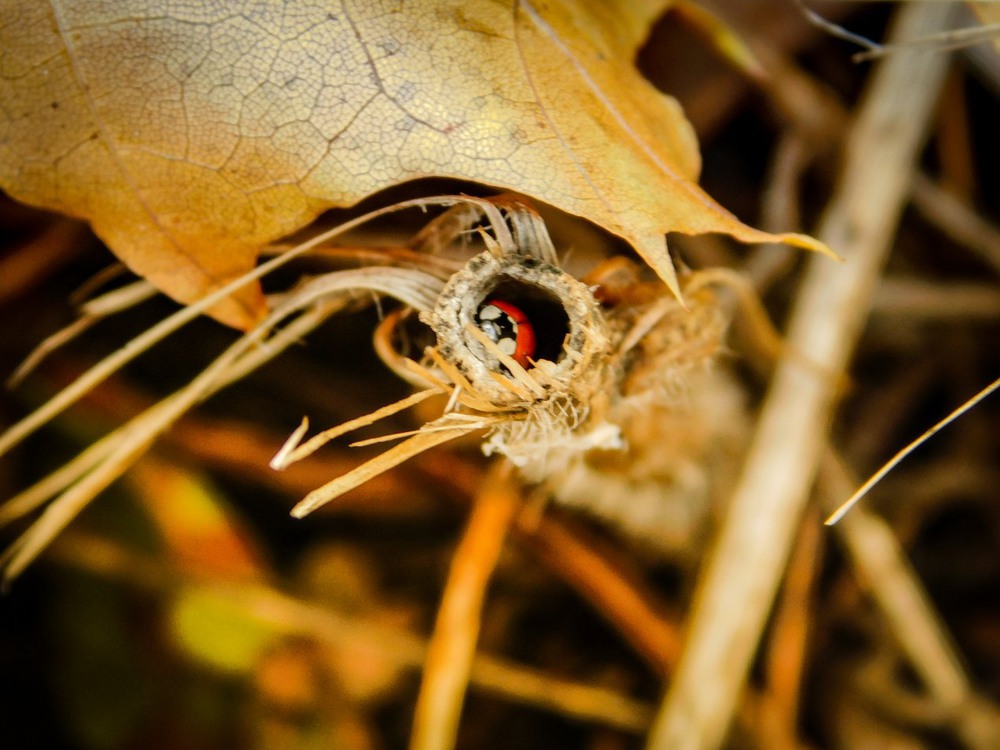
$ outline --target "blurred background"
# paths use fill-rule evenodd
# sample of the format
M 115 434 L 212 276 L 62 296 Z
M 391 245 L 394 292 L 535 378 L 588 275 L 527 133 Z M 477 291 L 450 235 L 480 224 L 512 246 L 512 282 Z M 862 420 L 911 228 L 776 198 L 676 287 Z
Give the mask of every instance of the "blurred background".
M 370 342 L 380 311 L 369 307 L 339 316 L 279 358 L 198 407 L 93 504 L 0 599 L 0 747 L 57 749 L 400 748 L 408 741 L 424 653 L 450 561 L 488 462 L 472 443 L 430 452 L 366 485 L 302 521 L 287 514 L 303 495 L 372 455 L 338 441 L 287 472 L 272 472 L 267 463 L 305 413 L 316 427 L 338 424 L 405 395 L 408 389 L 379 362 Z M 675 658 L 703 542 L 663 555 L 597 520 L 548 506 L 541 527 L 517 530 L 506 546 L 487 596 L 475 673 L 464 707 L 458 747 L 638 749 Z M 855 361 L 833 435 L 860 478 L 1000 373 L 1000 57 L 988 43 L 957 53 L 896 243 Z M 686 13 L 668 12 L 655 27 L 637 62 L 649 80 L 681 101 L 702 142 L 705 190 L 750 225 L 783 230 L 814 229 L 837 175 L 839 146 L 872 65 L 851 61 L 857 47 L 811 25 L 793 2 L 719 0 L 707 4 L 732 26 L 774 75 L 765 82 L 732 69 Z M 802 596 L 765 647 L 729 742 L 734 748 L 958 747 L 957 740 L 926 705 L 856 574 L 824 534 L 804 534 L 790 574 Z M 985 401 L 893 473 L 868 501 L 890 524 L 949 630 L 982 697 L 1000 699 L 1000 503 L 1000 400 Z M 82 224 L 0 199 L 0 377 L 7 378 L 39 343 L 73 321 L 80 288 L 114 260 Z M 114 427 L 184 384 L 215 358 L 237 335 L 205 318 L 194 322 L 110 378 L 76 406 L 0 460 L 0 497 L 10 497 L 52 471 Z M 100 323 L 50 355 L 19 387 L 0 393 L 0 425 L 10 425 L 105 356 L 177 308 L 162 296 Z M 779 327 L 794 295 L 802 259 L 797 251 L 742 247 L 718 237 L 670 238 L 675 257 L 693 268 L 728 266 L 751 277 Z M 829 3 L 813 6 L 826 17 L 872 39 L 882 38 L 893 3 Z M 586 247 L 598 256 L 628 250 L 583 221 L 548 211 L 557 247 Z M 728 361 L 754 407 L 765 385 L 737 313 Z M 406 197 L 487 188 L 425 180 L 373 198 L 358 210 L 325 216 L 326 223 Z M 363 240 L 375 245 L 413 234 L 424 219 L 407 217 L 375 226 Z M 649 622 L 609 604 L 593 591 L 623 591 L 643 602 Z M 405 412 L 359 438 L 415 427 L 420 420 Z M 789 617 L 802 632 L 799 650 L 782 647 Z M 791 689 L 774 678 L 775 658 L 787 655 Z M 25 526 L 23 520 L 0 529 L 0 540 L 9 544 Z M 651 632 L 662 650 L 642 649 L 642 632 Z

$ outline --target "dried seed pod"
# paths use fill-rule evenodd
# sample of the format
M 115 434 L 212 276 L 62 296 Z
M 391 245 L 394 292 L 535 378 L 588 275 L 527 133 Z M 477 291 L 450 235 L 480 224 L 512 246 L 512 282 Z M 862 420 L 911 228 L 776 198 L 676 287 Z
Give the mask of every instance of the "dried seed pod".
M 722 496 L 743 444 L 744 415 L 740 387 L 721 369 L 712 367 L 723 341 L 727 317 L 708 285 L 710 274 L 689 273 L 680 278 L 687 306 L 682 306 L 661 281 L 644 280 L 638 267 L 623 259 L 611 259 L 582 281 L 562 270 L 541 216 L 521 198 L 507 196 L 489 200 L 488 205 L 460 206 L 434 220 L 414 241 L 423 251 L 435 255 L 462 249 L 480 217 L 486 217 L 491 232 L 478 232 L 487 248 L 449 276 L 435 267 L 434 273 L 444 283 L 433 304 L 414 308 L 437 339 L 418 362 L 397 351 L 394 342 L 404 342 L 407 314 L 390 314 L 376 332 L 376 349 L 393 370 L 422 390 L 411 397 L 322 434 L 309 443 L 316 444 L 442 393 L 449 397 L 443 413 L 406 436 L 405 442 L 310 494 L 294 512 L 299 516 L 373 476 L 431 447 L 465 435 L 481 434 L 484 453 L 504 455 L 517 466 L 524 481 L 545 487 L 555 500 L 602 516 L 662 551 L 694 550 L 696 534 Z
M 455 367 L 466 388 L 489 410 L 507 417 L 494 419 L 484 449 L 488 453 L 501 453 L 514 461 L 528 481 L 538 481 L 565 464 L 569 456 L 596 444 L 610 449 L 620 445 L 616 429 L 593 419 L 595 403 L 602 401 L 601 388 L 609 378 L 606 369 L 612 353 L 607 327 L 598 301 L 587 286 L 560 269 L 527 253 L 505 254 L 488 251 L 475 257 L 448 281 L 433 312 L 424 317 L 438 338 L 435 356 Z M 501 299 L 518 307 L 532 323 L 535 339 L 535 357 L 529 370 L 512 360 L 479 329 L 477 315 L 486 300 Z
M 434 311 L 423 318 L 437 336 L 437 352 L 458 368 L 480 395 L 500 409 L 527 407 L 533 402 L 551 397 L 555 389 L 568 398 L 588 399 L 601 374 L 600 361 L 610 354 L 606 326 L 598 303 L 587 286 L 554 266 L 524 255 L 498 256 L 488 251 L 475 257 L 451 278 L 439 296 Z M 506 370 L 496 351 L 477 338 L 475 329 L 479 328 L 477 314 L 484 302 L 492 298 L 501 299 L 519 307 L 531 322 L 535 336 L 535 373 L 546 388 L 543 395 L 532 389 L 532 397 L 525 399 L 496 376 Z

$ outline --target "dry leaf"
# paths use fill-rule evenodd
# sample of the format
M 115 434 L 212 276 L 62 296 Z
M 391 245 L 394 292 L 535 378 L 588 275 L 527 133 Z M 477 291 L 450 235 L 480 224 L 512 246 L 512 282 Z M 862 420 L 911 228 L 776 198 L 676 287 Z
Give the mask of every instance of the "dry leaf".
M 293 0 L 242 5 L 220 2 L 180 4 L 149 0 L 108 3 L 8 0 L 0 41 L 0 187 L 23 201 L 84 218 L 129 267 L 175 298 L 189 303 L 252 268 L 261 245 L 303 227 L 328 207 L 348 206 L 387 186 L 426 176 L 454 177 L 519 191 L 581 216 L 627 239 L 675 291 L 677 286 L 662 236 L 668 232 L 726 232 L 748 242 L 776 239 L 739 223 L 694 185 L 700 165 L 695 136 L 675 101 L 654 89 L 632 66 L 635 52 L 650 22 L 669 0 L 612 4 L 574 0 L 534 4 L 521 0 L 412 3 L 387 12 L 376 5 Z M 213 312 L 226 322 L 244 327 L 264 312 L 257 286 L 248 286 L 235 302 Z M 819 243 L 796 235 L 783 239 L 814 248 Z

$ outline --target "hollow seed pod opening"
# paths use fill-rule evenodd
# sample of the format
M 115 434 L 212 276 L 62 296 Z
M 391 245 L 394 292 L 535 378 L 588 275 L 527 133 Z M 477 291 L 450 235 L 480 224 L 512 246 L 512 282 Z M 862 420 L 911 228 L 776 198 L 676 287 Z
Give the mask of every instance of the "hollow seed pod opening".
M 432 313 L 425 318 L 437 337 L 439 355 L 457 367 L 477 392 L 498 407 L 518 408 L 526 405 L 526 399 L 496 379 L 511 376 L 511 358 L 524 371 L 530 371 L 538 387 L 527 402 L 557 396 L 583 400 L 597 388 L 609 350 L 607 328 L 599 304 L 587 286 L 556 267 L 538 259 L 518 254 L 499 257 L 488 251 L 472 258 L 445 286 Z M 525 328 L 532 339 L 529 345 Z

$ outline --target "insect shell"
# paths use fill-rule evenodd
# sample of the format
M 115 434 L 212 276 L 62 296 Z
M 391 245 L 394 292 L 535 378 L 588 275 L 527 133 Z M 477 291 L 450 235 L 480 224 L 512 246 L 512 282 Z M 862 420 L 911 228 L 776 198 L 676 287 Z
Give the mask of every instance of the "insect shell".
M 536 340 L 533 326 L 525 313 L 514 304 L 493 297 L 485 301 L 476 312 L 477 326 L 498 346 L 500 350 L 526 369 L 532 366 L 528 360 L 535 357 Z

